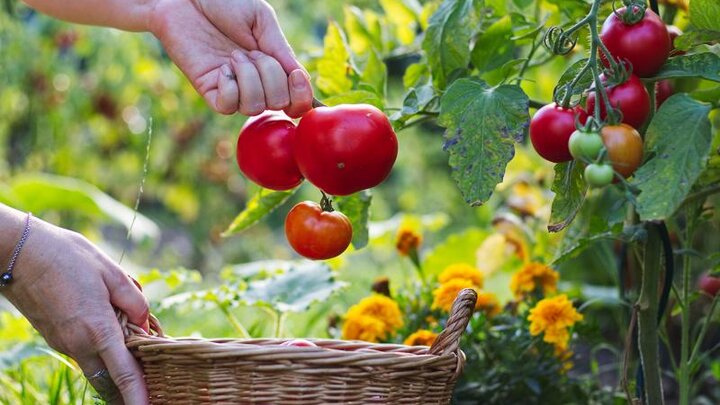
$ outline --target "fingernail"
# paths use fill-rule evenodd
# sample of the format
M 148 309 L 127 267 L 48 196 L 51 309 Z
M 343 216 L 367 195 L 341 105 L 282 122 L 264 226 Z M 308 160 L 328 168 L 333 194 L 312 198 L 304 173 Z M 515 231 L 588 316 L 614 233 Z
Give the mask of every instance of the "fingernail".
M 291 72 L 290 77 L 290 81 L 293 88 L 300 89 L 305 87 L 307 80 L 303 71 L 298 69 Z
M 234 50 L 231 55 L 236 61 L 241 63 L 245 62 L 249 62 L 249 60 L 247 56 L 241 51 L 239 50 Z
M 234 79 L 234 75 L 229 65 L 225 64 L 224 63 L 221 67 L 221 72 L 223 75 L 224 76 L 229 79 Z

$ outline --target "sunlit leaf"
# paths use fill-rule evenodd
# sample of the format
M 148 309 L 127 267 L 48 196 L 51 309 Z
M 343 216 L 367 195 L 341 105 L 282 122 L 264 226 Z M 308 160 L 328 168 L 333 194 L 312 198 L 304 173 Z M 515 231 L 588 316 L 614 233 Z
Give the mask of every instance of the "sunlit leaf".
M 327 95 L 334 95 L 349 91 L 352 87 L 352 81 L 349 74 L 352 68 L 350 61 L 350 54 L 344 34 L 336 22 L 332 22 L 328 25 L 328 29 L 324 39 L 324 51 L 323 55 L 316 63 L 318 75 L 317 82 L 317 86 L 320 91 Z
M 373 195 L 367 190 L 344 197 L 336 197 L 334 201 L 337 205 L 337 209 L 344 214 L 350 219 L 352 225 L 353 235 L 352 243 L 355 249 L 359 249 L 363 248 L 367 245 L 369 237 L 368 231 L 369 209 Z
M 342 93 L 329 97 L 323 99 L 322 102 L 329 106 L 333 106 L 341 104 L 359 104 L 363 103 L 372 105 L 380 109 L 384 108 L 384 101 L 375 92 L 364 90 L 353 90 Z
M 642 220 L 664 219 L 673 214 L 689 192 L 707 163 L 711 148 L 712 132 L 708 115 L 712 106 L 694 100 L 685 94 L 676 94 L 665 101 L 655 115 L 646 132 L 645 141 L 645 150 L 650 156 L 649 160 L 639 168 L 632 183 L 638 187 L 641 192 L 637 199 L 637 210 Z
M 500 67 L 514 58 L 514 44 L 511 38 L 513 37 L 513 31 L 512 20 L 508 14 L 498 20 L 488 27 L 486 31 L 481 34 L 476 42 L 471 55 L 473 65 L 481 72 L 489 71 Z
M 575 161 L 568 163 L 555 164 L 555 177 L 552 186 L 552 190 L 555 194 L 552 206 L 551 215 L 548 226 L 549 232 L 557 232 L 568 226 L 572 221 L 580 209 L 584 200 L 587 187 L 583 178 L 583 170 L 581 165 Z
M 482 266 L 482 263 L 476 263 L 476 252 L 479 247 L 488 234 L 485 230 L 474 228 L 470 228 L 462 232 L 450 235 L 446 240 L 436 245 L 423 261 L 423 268 L 426 276 L 433 276 L 439 274 L 443 269 L 449 265 L 457 263 L 466 263 L 475 266 Z M 505 252 L 497 252 L 501 255 Z
M 370 50 L 361 75 L 360 80 L 361 82 L 369 85 L 380 98 L 384 97 L 386 89 L 387 69 L 384 62 L 375 50 Z
M 503 85 L 492 88 L 480 80 L 461 79 L 453 83 L 442 96 L 439 123 L 446 128 L 444 149 L 449 152 L 449 164 L 452 169 L 452 175 L 467 203 L 474 206 L 481 205 L 490 197 L 496 185 L 502 181 L 506 166 L 514 155 L 514 143 L 523 139 L 529 120 L 528 108 L 529 102 L 527 95 L 517 85 Z
M 222 234 L 223 237 L 231 236 L 240 232 L 248 228 L 256 223 L 264 217 L 273 211 L 297 191 L 297 188 L 289 191 L 274 191 L 266 189 L 260 189 L 248 202 L 245 209 L 236 217 L 228 228 Z
M 701 53 L 676 56 L 669 59 L 651 80 L 659 80 L 672 78 L 697 77 L 720 82 L 720 56 L 711 52 L 705 52 Z
M 349 45 L 352 51 L 357 54 L 363 54 L 374 48 L 382 51 L 382 39 L 374 34 L 369 27 L 362 10 L 354 6 L 346 6 L 344 9 L 344 26 L 347 33 Z
M 691 0 L 689 7 L 690 20 L 692 24 L 698 28 L 711 30 L 720 31 L 720 3 L 716 0 Z
M 387 19 L 392 23 L 395 28 L 395 32 L 400 43 L 404 45 L 409 45 L 415 40 L 415 30 L 422 7 L 416 0 L 380 0 L 380 3 L 385 12 Z

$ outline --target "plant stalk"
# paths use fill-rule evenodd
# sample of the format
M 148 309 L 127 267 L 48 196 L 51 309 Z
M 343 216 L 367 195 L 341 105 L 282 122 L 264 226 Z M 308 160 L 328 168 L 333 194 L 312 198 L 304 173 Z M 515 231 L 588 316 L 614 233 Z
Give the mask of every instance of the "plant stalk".
M 691 366 L 690 353 L 690 295 L 691 273 L 691 265 L 692 257 L 688 253 L 683 256 L 683 272 L 682 299 L 683 305 L 681 308 L 681 346 L 678 382 L 680 394 L 679 401 L 679 405 L 689 405 L 690 401 L 690 370 Z M 690 247 L 692 239 L 694 221 L 692 215 L 691 209 L 685 209 L 688 220 L 688 222 L 684 230 L 684 244 L 686 249 Z
M 648 238 L 645 246 L 644 261 L 642 272 L 642 284 L 637 303 L 638 311 L 638 344 L 643 371 L 644 389 L 644 400 L 646 404 L 655 405 L 664 405 L 660 363 L 659 365 L 659 339 L 657 322 L 658 306 L 658 292 L 659 276 L 661 269 L 662 246 L 658 228 L 654 223 L 647 227 L 648 233 Z
M 226 305 L 218 304 L 219 307 L 230 323 L 239 334 L 241 338 L 249 338 L 251 337 L 248 331 L 236 317 L 232 313 Z

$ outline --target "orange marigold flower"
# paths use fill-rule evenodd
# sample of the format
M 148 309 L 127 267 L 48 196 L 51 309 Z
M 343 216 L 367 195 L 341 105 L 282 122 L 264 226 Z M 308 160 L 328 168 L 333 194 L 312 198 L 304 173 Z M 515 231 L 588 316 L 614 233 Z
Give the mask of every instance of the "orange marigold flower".
M 438 335 L 438 334 L 428 330 L 421 329 L 415 332 L 409 336 L 405 339 L 404 344 L 410 346 L 431 346 L 434 342 Z
M 546 298 L 538 302 L 536 306 L 530 310 L 530 314 L 527 319 L 531 322 L 530 331 L 531 335 L 536 336 L 543 332 L 543 341 L 555 345 L 556 353 L 566 351 L 569 339 L 569 333 L 568 329 L 583 318 L 582 314 L 578 313 L 566 295 L 562 294 L 551 298 Z
M 438 278 L 440 283 L 445 283 L 451 280 L 458 279 L 465 279 L 471 281 L 473 285 L 479 288 L 482 288 L 484 281 L 484 277 L 480 270 L 466 263 L 456 263 L 448 266 L 442 271 Z
M 480 310 L 485 313 L 489 317 L 493 317 L 497 315 L 501 312 L 501 308 L 498 300 L 495 294 L 488 292 L 480 292 L 477 299 L 476 308 Z
M 422 235 L 413 229 L 402 226 L 398 231 L 396 238 L 396 248 L 398 252 L 401 256 L 409 256 L 413 250 L 416 252 L 419 248 L 422 242 Z
M 343 326 L 343 339 L 364 340 L 374 342 L 385 339 L 390 336 L 398 329 L 403 326 L 402 314 L 397 303 L 390 298 L 379 294 L 376 294 L 365 298 L 349 309 L 345 316 L 345 322 Z
M 453 303 L 460 291 L 466 288 L 471 288 L 478 292 L 480 291 L 473 283 L 473 282 L 467 279 L 453 279 L 442 284 L 432 292 L 434 298 L 432 306 L 432 309 L 440 309 L 446 312 L 450 311 Z M 476 309 L 478 308 L 476 304 Z
M 557 283 L 559 278 L 559 274 L 551 268 L 540 263 L 527 263 L 517 272 L 511 277 L 510 287 L 513 293 L 517 298 L 521 298 L 541 288 L 543 295 L 554 293 L 557 289 Z

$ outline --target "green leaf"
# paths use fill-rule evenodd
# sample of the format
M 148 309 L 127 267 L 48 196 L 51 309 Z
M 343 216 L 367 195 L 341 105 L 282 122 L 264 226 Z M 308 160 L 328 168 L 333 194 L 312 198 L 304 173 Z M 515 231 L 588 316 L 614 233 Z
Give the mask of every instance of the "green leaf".
M 322 99 L 324 103 L 329 106 L 333 106 L 341 104 L 362 104 L 360 103 L 370 104 L 379 108 L 380 110 L 384 108 L 383 100 L 374 92 L 365 90 L 353 90 Z
M 93 185 L 77 179 L 46 174 L 35 174 L 16 177 L 7 188 L 0 189 L 0 194 L 6 194 L 1 199 L 8 201 L 16 208 L 40 215 L 48 211 L 67 211 L 80 213 L 93 217 L 100 217 L 105 216 L 121 224 L 128 230 L 132 225 L 131 236 L 134 240 L 141 240 L 147 238 L 153 239 L 158 237 L 160 233 L 159 227 L 151 220 L 119 202 L 101 191 Z
M 412 44 L 415 38 L 416 29 L 422 7 L 416 0 L 380 0 L 380 3 L 385 12 L 386 17 L 390 23 L 394 26 L 396 35 L 402 45 L 407 45 Z
M 5 351 L 0 352 L 0 371 L 13 367 L 15 367 L 24 360 L 32 357 L 45 356 L 48 354 L 46 346 L 27 343 L 20 343 Z
M 298 188 L 286 191 L 276 191 L 265 189 L 260 189 L 248 202 L 244 210 L 236 217 L 228 228 L 220 235 L 223 237 L 228 237 L 247 229 L 256 223 L 274 210 L 283 203 L 299 189 Z
M 405 88 L 411 88 L 416 86 L 422 83 L 426 83 L 430 77 L 430 73 L 427 66 L 427 62 L 418 62 L 410 65 L 406 70 L 403 76 L 403 84 Z
M 353 236 L 352 243 L 356 250 L 367 246 L 369 238 L 368 230 L 369 210 L 372 198 L 370 191 L 366 190 L 349 196 L 341 197 L 336 197 L 334 201 L 337 205 L 337 209 L 344 214 L 350 219 L 353 231 Z
M 312 303 L 325 300 L 338 290 L 344 287 L 346 283 L 336 280 L 329 266 L 321 262 L 305 262 L 291 268 L 285 273 L 263 280 L 254 281 L 248 284 L 247 290 L 240 294 L 240 299 L 248 305 L 269 305 L 281 313 L 292 312 L 301 312 L 309 308 Z
M 562 74 L 556 86 L 556 98 L 561 102 L 567 92 L 566 85 L 570 84 L 588 62 L 588 58 L 583 58 L 570 65 Z M 571 96 L 581 95 L 587 88 L 589 88 L 593 80 L 590 70 L 586 70 L 573 87 L 573 91 Z
M 664 219 L 670 216 L 680 205 L 706 165 L 711 148 L 712 134 L 709 118 L 710 106 L 699 102 L 684 94 L 676 94 L 666 100 L 655 115 L 646 132 L 645 139 L 645 150 L 651 157 L 636 173 L 632 183 L 640 189 L 640 194 L 637 199 L 637 210 L 642 220 Z
M 568 226 L 576 216 L 582 206 L 584 200 L 587 187 L 583 178 L 583 171 L 582 166 L 575 161 L 567 163 L 555 164 L 555 175 L 551 190 L 555 193 L 548 228 L 549 232 L 558 232 Z
M 696 28 L 720 31 L 720 3 L 716 0 L 691 0 L 689 7 L 690 21 Z
M 503 85 L 496 87 L 490 87 L 483 81 L 471 79 L 459 79 L 450 86 L 442 97 L 439 124 L 446 128 L 444 149 L 449 152 L 449 164 L 452 169 L 452 175 L 466 201 L 473 206 L 481 205 L 490 197 L 496 185 L 502 181 L 507 163 L 514 157 L 514 141 L 522 141 L 529 122 L 529 99 L 518 85 Z
M 165 283 L 171 290 L 175 290 L 189 283 L 198 283 L 202 281 L 202 277 L 201 273 L 195 270 L 190 270 L 183 268 L 178 268 L 167 271 L 161 271 L 156 268 L 148 272 L 138 275 L 137 279 L 141 285 L 145 285 L 161 281 Z
M 420 86 L 416 88 L 411 88 L 405 96 L 401 110 L 394 113 L 390 118 L 393 124 L 396 129 L 401 129 L 408 120 L 421 112 L 425 112 L 433 110 L 429 112 L 435 112 L 437 97 L 434 89 L 432 85 L 428 84 L 429 85 Z M 435 108 L 430 108 L 432 104 Z
M 425 273 L 432 278 L 437 275 L 449 265 L 457 263 L 466 263 L 472 265 L 476 265 L 476 251 L 488 234 L 486 230 L 475 228 L 469 228 L 460 233 L 452 234 L 444 241 L 436 245 L 423 261 L 422 265 Z
M 325 95 L 334 95 L 349 91 L 352 87 L 352 81 L 347 71 L 351 70 L 350 54 L 344 34 L 336 22 L 332 22 L 328 25 L 328 29 L 324 39 L 324 51 L 323 55 L 316 63 L 318 72 L 317 85 L 318 89 Z
M 511 60 L 515 59 L 514 52 L 513 31 L 512 21 L 510 15 L 506 15 L 496 21 L 478 38 L 472 51 L 471 58 L 473 65 L 481 72 L 491 71 L 500 67 Z
M 714 81 L 720 81 L 720 57 L 714 53 L 710 52 L 703 52 L 703 53 L 683 55 L 670 58 L 655 76 L 649 79 L 654 81 L 672 78 L 693 77 L 699 77 Z
M 365 63 L 365 66 L 360 78 L 361 82 L 370 86 L 378 96 L 380 98 L 384 98 L 386 90 L 387 68 L 384 62 L 376 51 L 371 49 L 368 53 L 368 57 Z
M 720 40 L 720 31 L 704 30 L 693 30 L 691 31 L 687 31 L 675 39 L 674 43 L 673 43 L 676 49 L 687 51 L 696 45 Z
M 429 20 L 429 25 L 426 31 L 423 45 L 433 77 L 433 82 L 439 90 L 444 89 L 454 77 L 461 75 L 467 69 L 470 58 L 469 44 L 475 27 L 479 26 L 480 18 L 476 8 L 482 1 L 464 0 L 445 0 Z
M 354 6 L 346 6 L 344 9 L 344 26 L 347 33 L 349 45 L 352 51 L 357 54 L 363 54 L 374 48 L 378 50 L 382 50 L 382 41 L 380 37 L 375 35 L 374 31 L 369 27 L 368 22 L 362 10 Z

